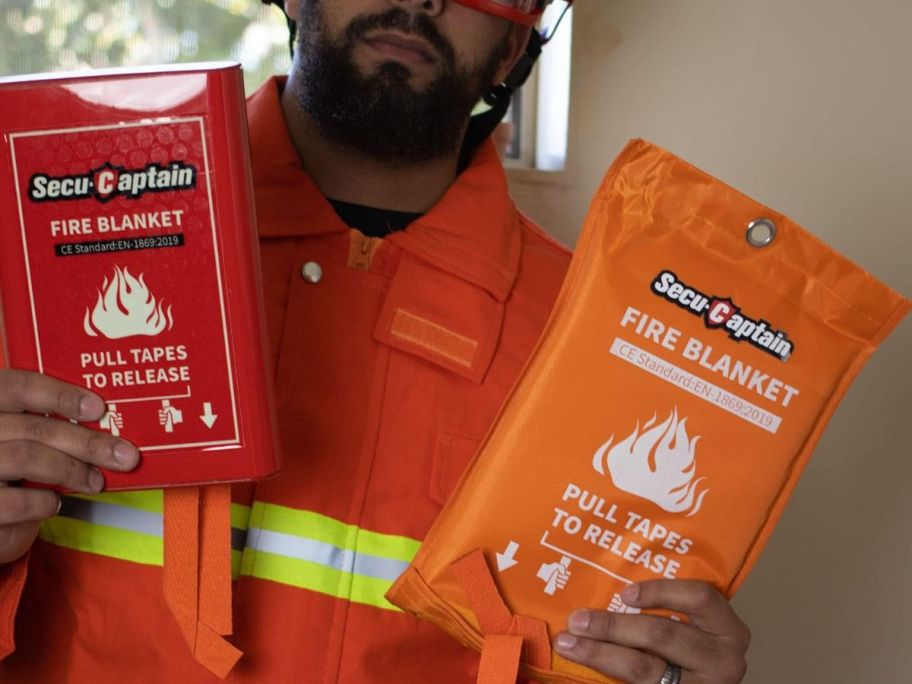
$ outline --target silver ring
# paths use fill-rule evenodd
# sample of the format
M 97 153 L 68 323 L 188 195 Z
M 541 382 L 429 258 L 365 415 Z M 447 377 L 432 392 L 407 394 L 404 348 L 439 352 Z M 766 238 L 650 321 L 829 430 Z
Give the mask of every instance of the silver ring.
M 676 664 L 668 663 L 664 673 L 663 674 L 661 679 L 658 684 L 679 684 L 682 677 L 682 668 Z
M 750 223 L 747 228 L 746 237 L 748 243 L 752 246 L 758 248 L 762 248 L 767 246 L 775 240 L 777 235 L 777 229 L 775 224 L 771 219 L 761 218 Z

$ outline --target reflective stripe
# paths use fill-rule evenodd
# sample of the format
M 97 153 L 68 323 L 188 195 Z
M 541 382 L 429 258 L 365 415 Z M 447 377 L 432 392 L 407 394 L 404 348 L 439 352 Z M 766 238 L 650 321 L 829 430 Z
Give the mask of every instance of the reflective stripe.
M 232 571 L 235 578 L 242 575 L 273 581 L 388 610 L 399 610 L 386 601 L 384 594 L 417 553 L 421 542 L 407 537 L 373 532 L 312 512 L 257 502 L 251 508 L 232 503 Z M 92 496 L 79 495 L 63 496 L 60 514 L 42 524 L 41 539 L 58 546 L 147 565 L 162 565 L 162 490 L 138 492 L 115 492 Z
M 69 495 L 61 497 L 62 503 L 59 515 L 44 522 L 39 533 L 40 537 L 51 544 L 80 551 L 147 565 L 163 565 L 162 531 L 163 527 L 163 499 L 161 489 L 135 492 L 112 492 L 92 496 L 82 495 Z M 232 575 L 236 578 L 239 574 L 247 523 L 250 513 L 249 507 L 231 504 Z
M 411 538 L 368 531 L 316 513 L 256 502 L 251 512 L 250 526 L 241 566 L 241 574 L 308 589 L 340 598 L 389 610 L 400 610 L 385 600 L 384 595 L 394 581 L 406 568 L 418 550 L 420 542 Z
M 112 504 L 129 508 L 143 510 L 148 512 L 161 514 L 163 510 L 163 501 L 162 490 L 152 490 L 121 492 L 109 492 L 93 495 L 71 494 L 64 497 L 65 501 L 69 499 L 81 499 Z
M 137 509 L 161 515 L 163 511 L 163 497 L 161 489 L 151 490 L 120 492 L 110 492 L 94 495 L 71 494 L 63 497 L 64 501 L 75 499 L 111 504 L 128 509 Z M 234 529 L 246 530 L 250 514 L 250 507 L 232 503 L 231 508 L 231 524 Z M 161 534 L 160 526 L 156 534 Z
M 39 534 L 43 540 L 58 546 L 147 565 L 162 565 L 162 540 L 160 536 L 153 536 L 112 527 L 103 526 L 67 517 L 58 516 L 43 522 Z
M 352 550 L 361 553 L 411 562 L 422 542 L 408 537 L 377 533 L 357 527 L 314 512 L 259 502 L 255 502 L 250 514 L 250 527 L 277 532 L 282 532 L 293 536 L 322 541 L 342 549 Z
M 73 497 L 63 497 L 59 515 L 95 524 L 118 528 L 124 530 L 161 537 L 163 523 L 161 514 L 98 501 L 94 501 Z
M 255 528 L 251 528 L 248 532 L 247 546 L 251 549 L 302 560 L 346 572 L 393 581 L 407 568 L 409 562 L 357 553 L 351 550 L 341 549 L 326 543 L 277 532 Z

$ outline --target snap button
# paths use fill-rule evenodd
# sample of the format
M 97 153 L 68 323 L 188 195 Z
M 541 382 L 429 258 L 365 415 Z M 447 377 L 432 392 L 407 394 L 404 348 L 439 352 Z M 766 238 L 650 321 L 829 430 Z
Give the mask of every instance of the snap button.
M 302 277 L 307 281 L 313 284 L 319 283 L 323 275 L 321 266 L 317 263 L 312 261 L 308 261 L 302 266 L 301 273 Z
M 747 242 L 754 247 L 761 248 L 766 246 L 772 243 L 776 237 L 777 231 L 775 224 L 769 219 L 764 218 L 751 222 L 748 226 L 746 234 Z

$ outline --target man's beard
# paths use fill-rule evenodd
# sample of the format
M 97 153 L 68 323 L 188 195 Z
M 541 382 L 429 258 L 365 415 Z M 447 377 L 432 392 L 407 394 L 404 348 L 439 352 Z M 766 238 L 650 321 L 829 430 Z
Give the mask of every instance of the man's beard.
M 428 17 L 422 14 L 413 15 L 400 8 L 394 8 L 382 14 L 358 17 L 348 27 L 344 35 L 337 40 L 330 38 L 322 20 L 321 2 L 310 0 L 302 3 L 296 79 L 298 100 L 323 138 L 374 159 L 399 166 L 434 160 L 452 154 L 459 148 L 471 111 L 493 82 L 503 55 L 503 46 L 499 44 L 481 64 L 472 69 L 458 67 L 453 48 Z M 370 75 L 362 75 L 352 55 L 357 41 L 373 29 L 393 29 L 423 38 L 437 51 L 439 72 L 422 91 L 416 92 L 409 83 L 409 68 L 393 60 L 384 62 Z

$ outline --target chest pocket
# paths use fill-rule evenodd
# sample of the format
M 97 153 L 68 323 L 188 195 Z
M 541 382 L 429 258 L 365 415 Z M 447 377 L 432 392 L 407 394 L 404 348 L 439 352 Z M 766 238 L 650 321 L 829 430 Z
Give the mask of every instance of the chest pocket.
M 480 441 L 443 432 L 439 432 L 437 436 L 434 453 L 434 457 L 429 486 L 429 496 L 433 501 L 442 506 L 446 503 L 480 445 Z

